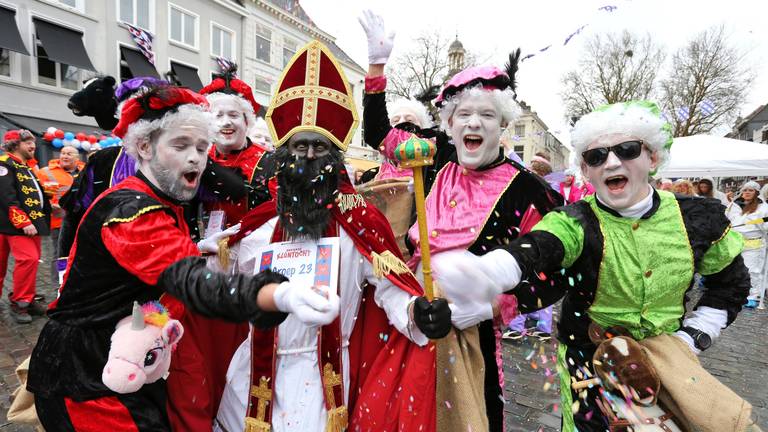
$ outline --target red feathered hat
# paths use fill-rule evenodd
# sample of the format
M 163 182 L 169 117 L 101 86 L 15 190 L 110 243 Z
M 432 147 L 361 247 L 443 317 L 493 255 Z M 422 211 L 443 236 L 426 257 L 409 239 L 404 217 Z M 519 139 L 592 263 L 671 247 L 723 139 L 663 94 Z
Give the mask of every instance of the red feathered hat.
M 167 112 L 172 111 L 185 104 L 208 105 L 206 98 L 195 92 L 186 88 L 170 86 L 149 88 L 143 95 L 132 98 L 125 102 L 122 108 L 120 119 L 118 124 L 113 130 L 113 134 L 121 138 L 125 136 L 130 125 L 141 119 L 148 120 L 153 120 L 161 118 Z
M 19 140 L 20 139 L 20 135 L 19 130 L 8 130 L 5 134 L 4 133 L 3 142 L 7 142 Z
M 261 106 L 255 99 L 251 87 L 241 80 L 236 77 L 237 65 L 232 66 L 221 74 L 217 75 L 212 82 L 200 90 L 200 94 L 204 95 L 218 92 L 221 93 L 239 96 L 246 100 L 253 107 L 254 114 L 258 113 Z
M 317 132 L 327 137 L 342 151 L 346 151 L 358 124 L 358 115 L 347 79 L 337 61 L 327 47 L 318 41 L 313 40 L 297 52 L 284 70 L 265 118 L 276 148 L 282 145 L 294 134 L 303 131 Z

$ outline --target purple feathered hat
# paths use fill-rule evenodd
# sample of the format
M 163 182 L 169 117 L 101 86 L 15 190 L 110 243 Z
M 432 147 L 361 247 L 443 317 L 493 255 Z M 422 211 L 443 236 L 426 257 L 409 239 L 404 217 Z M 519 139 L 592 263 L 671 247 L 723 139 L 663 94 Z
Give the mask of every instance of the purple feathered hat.
M 509 88 L 514 92 L 516 89 L 515 75 L 518 69 L 518 63 L 520 55 L 520 48 L 509 54 L 509 59 L 504 70 L 494 66 L 477 66 L 468 68 L 456 74 L 446 83 L 434 102 L 435 106 L 441 107 L 447 99 L 462 91 L 465 88 L 479 85 L 486 89 L 494 89 L 503 90 Z

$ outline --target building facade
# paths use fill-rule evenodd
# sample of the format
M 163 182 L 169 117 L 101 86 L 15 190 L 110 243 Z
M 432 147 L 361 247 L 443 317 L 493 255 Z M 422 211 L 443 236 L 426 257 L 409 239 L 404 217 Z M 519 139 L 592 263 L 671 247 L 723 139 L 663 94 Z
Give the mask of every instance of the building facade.
M 283 67 L 297 49 L 313 38 L 319 39 L 328 45 L 340 61 L 355 92 L 355 100 L 361 105 L 365 70 L 351 60 L 335 43 L 333 37 L 317 29 L 296 1 L 224 0 L 0 0 L 0 132 L 13 128 L 26 128 L 40 135 L 50 126 L 74 132 L 102 133 L 92 118 L 75 116 L 67 107 L 68 98 L 83 86 L 84 81 L 98 75 L 112 75 L 120 82 L 135 76 L 155 76 L 198 90 L 222 69 L 220 59 L 239 64 L 240 76 L 254 88 L 255 97 L 263 106 L 267 106 Z M 349 153 L 375 159 L 378 153 L 362 147 L 359 131 Z M 152 63 L 139 47 L 132 32 L 151 38 Z M 43 163 L 53 155 L 49 145 L 40 145 L 38 157 Z
M 768 103 L 759 107 L 743 119 L 739 118 L 734 126 L 733 131 L 725 136 L 732 138 L 760 143 L 768 144 Z
M 568 169 L 570 152 L 555 136 L 548 131 L 548 127 L 532 108 L 523 101 L 519 101 L 522 111 L 521 116 L 512 124 L 505 129 L 502 135 L 502 142 L 508 154 L 514 152 L 528 165 L 533 157 L 538 153 L 545 154 L 550 161 L 554 171 L 560 171 Z
M 243 57 L 241 62 L 242 78 L 254 87 L 254 94 L 258 102 L 266 106 L 277 87 L 281 73 L 298 49 L 313 39 L 317 39 L 326 45 L 336 57 L 344 71 L 351 88 L 362 120 L 362 102 L 366 70 L 352 60 L 335 42 L 334 37 L 318 28 L 296 0 L 246 0 L 244 5 L 249 14 L 244 25 L 244 36 Z M 364 145 L 362 141 L 361 127 L 358 128 L 347 152 L 347 158 L 378 161 L 380 157 L 378 151 Z

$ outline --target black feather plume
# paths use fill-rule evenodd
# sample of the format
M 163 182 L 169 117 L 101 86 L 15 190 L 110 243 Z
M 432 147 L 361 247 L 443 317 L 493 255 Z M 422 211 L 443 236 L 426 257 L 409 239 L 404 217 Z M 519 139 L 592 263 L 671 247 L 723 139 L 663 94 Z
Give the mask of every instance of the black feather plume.
M 505 65 L 505 70 L 510 80 L 510 86 L 513 91 L 516 95 L 516 88 L 517 84 L 516 79 L 516 74 L 518 70 L 519 66 L 519 62 L 521 54 L 521 50 L 522 49 L 518 48 L 509 54 L 508 61 Z
M 232 64 L 220 73 L 214 74 L 214 78 L 220 78 L 224 80 L 226 84 L 226 88 L 230 86 L 230 80 L 237 78 L 237 72 L 238 68 L 237 64 L 232 63 Z
M 439 93 L 440 87 L 439 85 L 433 85 L 428 88 L 421 93 L 415 96 L 415 99 L 423 104 L 429 104 L 432 100 L 436 98 Z

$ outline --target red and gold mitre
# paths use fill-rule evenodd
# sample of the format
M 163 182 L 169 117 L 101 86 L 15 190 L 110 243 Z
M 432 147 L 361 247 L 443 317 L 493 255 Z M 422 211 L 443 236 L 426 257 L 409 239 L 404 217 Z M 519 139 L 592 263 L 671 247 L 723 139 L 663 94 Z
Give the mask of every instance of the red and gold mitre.
M 297 52 L 288 64 L 281 77 L 274 97 L 265 116 L 275 147 L 281 146 L 295 133 L 305 131 L 317 132 L 327 137 L 341 150 L 346 151 L 359 122 L 358 115 L 350 87 L 342 69 L 328 48 L 317 40 L 313 40 Z

